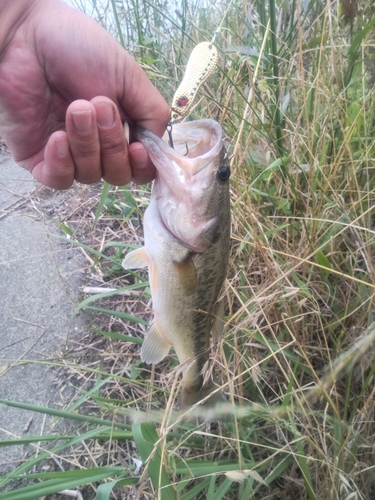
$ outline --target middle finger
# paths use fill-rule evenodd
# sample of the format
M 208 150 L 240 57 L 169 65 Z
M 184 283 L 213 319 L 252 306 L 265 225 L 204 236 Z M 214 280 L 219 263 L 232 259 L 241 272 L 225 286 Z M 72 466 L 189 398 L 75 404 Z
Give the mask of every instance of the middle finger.
M 86 184 L 98 182 L 101 178 L 100 146 L 96 118 L 95 108 L 90 102 L 82 100 L 76 100 L 68 107 L 66 115 L 66 129 L 68 136 L 70 149 L 75 165 L 75 179 L 81 183 Z

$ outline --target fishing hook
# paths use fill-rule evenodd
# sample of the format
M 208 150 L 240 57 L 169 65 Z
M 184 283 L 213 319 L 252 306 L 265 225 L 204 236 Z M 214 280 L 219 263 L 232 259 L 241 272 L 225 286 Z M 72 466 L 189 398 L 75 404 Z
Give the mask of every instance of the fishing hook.
M 166 129 L 168 134 L 169 146 L 174 149 L 174 147 L 172 135 L 172 122 L 169 122 L 167 125 Z
M 212 36 L 211 43 L 212 44 L 214 44 L 216 39 L 217 34 L 219 33 L 219 29 L 218 29 L 214 31 Z

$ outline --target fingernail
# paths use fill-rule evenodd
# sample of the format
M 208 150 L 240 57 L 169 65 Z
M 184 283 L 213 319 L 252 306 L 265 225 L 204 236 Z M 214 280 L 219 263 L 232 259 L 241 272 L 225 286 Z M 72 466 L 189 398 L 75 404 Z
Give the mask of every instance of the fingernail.
M 114 111 L 113 106 L 105 102 L 101 103 L 99 103 L 96 107 L 96 113 L 97 121 L 100 126 L 107 127 L 113 125 L 114 121 Z
M 68 142 L 66 138 L 61 137 L 56 139 L 55 144 L 56 149 L 60 157 L 61 156 L 67 156 L 70 152 L 69 146 Z
M 90 131 L 92 127 L 92 110 L 85 110 L 87 111 L 82 111 L 72 112 L 72 116 L 74 125 L 78 132 L 82 133 L 86 133 Z

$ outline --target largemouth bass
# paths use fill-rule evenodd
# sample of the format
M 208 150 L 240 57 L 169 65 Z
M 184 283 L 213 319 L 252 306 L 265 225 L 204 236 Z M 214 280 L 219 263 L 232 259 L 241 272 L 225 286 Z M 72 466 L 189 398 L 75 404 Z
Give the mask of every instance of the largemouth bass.
M 148 266 L 149 278 L 153 304 L 154 319 L 142 345 L 141 358 L 145 363 L 158 363 L 165 357 L 173 345 L 183 369 L 181 408 L 188 407 L 205 397 L 215 388 L 212 381 L 206 382 L 206 375 L 209 368 L 210 331 L 219 336 L 223 328 L 224 306 L 217 302 L 227 273 L 230 239 L 230 213 L 229 184 L 230 170 L 226 153 L 222 141 L 222 130 L 219 124 L 212 120 L 201 120 L 173 125 L 174 149 L 166 142 L 145 129 L 137 128 L 136 137 L 146 148 L 157 170 L 149 205 L 144 216 L 144 247 L 130 252 L 123 261 L 124 269 L 134 269 Z

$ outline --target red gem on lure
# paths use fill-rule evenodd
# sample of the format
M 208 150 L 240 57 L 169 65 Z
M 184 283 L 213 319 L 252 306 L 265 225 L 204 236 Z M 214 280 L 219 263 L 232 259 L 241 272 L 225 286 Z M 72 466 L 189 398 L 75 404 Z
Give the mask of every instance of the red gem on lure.
M 177 105 L 182 107 L 187 105 L 189 101 L 190 100 L 186 97 L 182 97 L 177 100 Z

